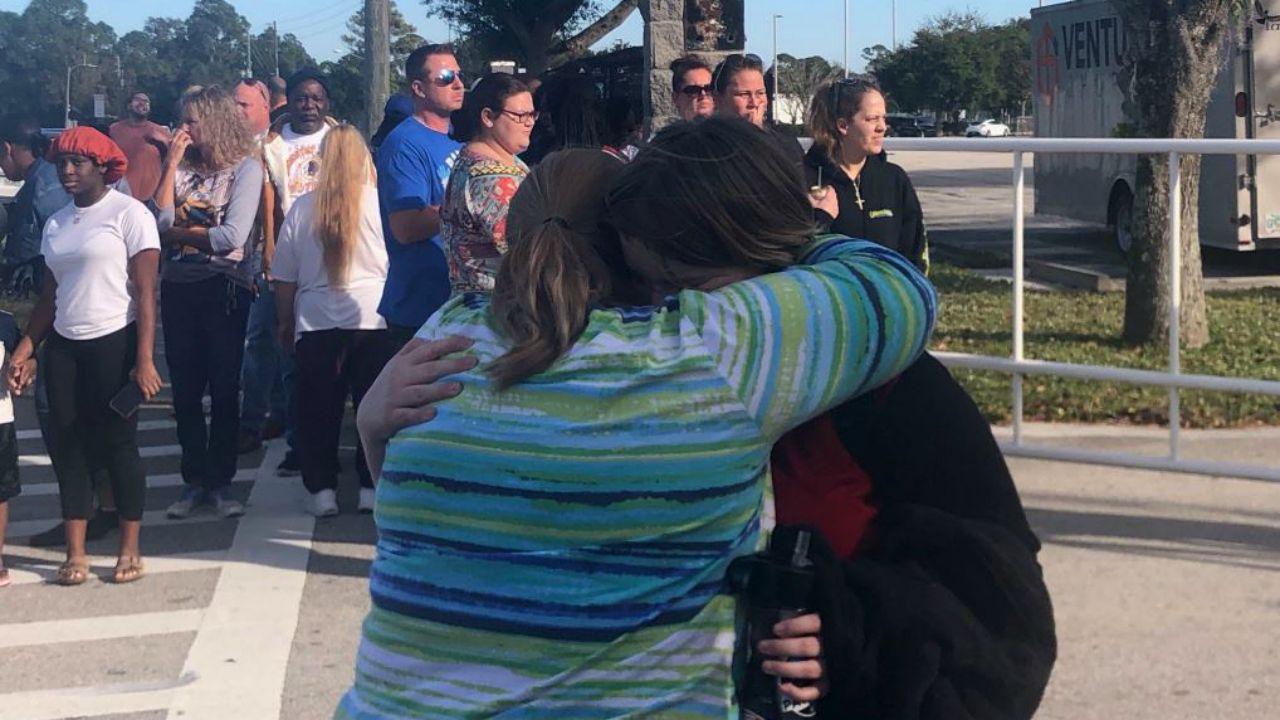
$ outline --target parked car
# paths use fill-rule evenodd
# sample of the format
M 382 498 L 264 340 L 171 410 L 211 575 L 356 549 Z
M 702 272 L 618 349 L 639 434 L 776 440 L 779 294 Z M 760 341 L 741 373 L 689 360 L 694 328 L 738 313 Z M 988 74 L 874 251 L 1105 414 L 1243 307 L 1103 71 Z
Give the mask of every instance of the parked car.
M 1006 137 L 1012 134 L 1009 127 L 992 119 L 988 119 L 977 123 L 969 125 L 965 131 L 966 137 Z
M 890 113 L 885 116 L 886 126 L 886 136 L 895 137 L 925 137 L 925 132 L 918 122 L 918 118 L 913 115 L 898 113 Z
M 922 137 L 939 137 L 939 131 L 936 119 L 932 116 L 926 115 L 921 115 L 916 117 L 916 125 L 920 128 Z

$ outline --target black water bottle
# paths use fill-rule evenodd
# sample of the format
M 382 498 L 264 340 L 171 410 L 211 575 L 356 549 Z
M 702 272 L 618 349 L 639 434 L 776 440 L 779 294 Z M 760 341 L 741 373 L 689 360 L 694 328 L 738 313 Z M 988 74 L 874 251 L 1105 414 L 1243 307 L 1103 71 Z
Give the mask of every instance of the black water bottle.
M 747 610 L 748 665 L 740 698 L 743 720 L 792 720 L 817 718 L 816 709 L 811 703 L 797 702 L 781 695 L 781 679 L 763 672 L 762 663 L 766 658 L 756 650 L 760 641 L 774 637 L 773 628 L 779 622 L 811 612 L 815 581 L 815 572 L 809 554 L 812 531 L 808 529 L 783 526 L 776 529 L 770 539 L 768 548 L 751 566 L 746 595 Z

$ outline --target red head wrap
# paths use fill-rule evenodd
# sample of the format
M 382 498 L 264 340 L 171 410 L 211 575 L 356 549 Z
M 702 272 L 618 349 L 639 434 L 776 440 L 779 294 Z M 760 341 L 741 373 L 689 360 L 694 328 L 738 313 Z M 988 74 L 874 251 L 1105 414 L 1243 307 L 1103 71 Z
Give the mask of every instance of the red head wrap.
M 117 182 L 125 175 L 128 164 L 127 157 L 116 143 L 99 131 L 87 126 L 80 126 L 63 131 L 53 142 L 47 154 L 47 159 L 54 161 L 58 155 L 79 155 L 90 158 L 97 164 L 107 167 L 104 178 L 108 186 Z

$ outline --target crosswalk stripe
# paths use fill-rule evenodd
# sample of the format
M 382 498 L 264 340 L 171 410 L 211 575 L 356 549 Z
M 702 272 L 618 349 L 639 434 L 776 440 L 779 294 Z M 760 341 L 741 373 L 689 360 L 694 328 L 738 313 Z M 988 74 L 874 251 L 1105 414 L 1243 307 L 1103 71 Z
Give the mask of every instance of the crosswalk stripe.
M 4 694 L 0 694 L 0 720 L 62 720 L 66 718 L 89 718 L 110 715 L 138 714 L 167 709 L 171 705 L 175 688 L 196 681 L 192 675 L 163 683 L 124 683 L 116 685 L 75 688 L 64 688 Z
M 176 428 L 176 423 L 172 420 L 151 420 L 147 421 L 140 421 L 137 428 L 139 432 L 145 432 Z M 18 440 L 34 440 L 43 439 L 39 428 L 33 429 L 19 430 L 17 433 Z
M 167 445 L 145 446 L 139 448 L 140 456 L 145 459 L 162 457 L 177 456 L 181 454 L 181 445 Z M 23 454 L 19 456 L 19 467 L 47 467 L 52 466 L 51 458 L 46 454 Z
M 273 443 L 265 458 L 250 498 L 259 507 L 240 523 L 213 596 L 187 658 L 183 671 L 200 677 L 202 681 L 176 692 L 168 716 L 194 720 L 222 720 L 226 718 L 276 718 L 280 715 L 287 670 L 306 580 L 315 520 L 296 511 L 300 489 L 295 485 L 262 480 L 272 475 L 271 469 L 284 455 L 285 443 Z
M 87 642 L 111 639 L 188 632 L 195 631 L 204 612 L 200 608 L 179 611 L 153 612 L 35 622 L 6 624 L 0 625 L 0 648 L 10 648 L 31 645 L 43 645 L 72 642 Z
M 54 481 L 30 484 L 23 483 L 21 497 L 56 496 L 59 492 L 58 484 Z M 180 472 L 171 474 L 149 475 L 147 479 L 147 488 L 152 489 L 172 487 L 179 487 L 184 484 Z M 232 481 L 247 481 L 256 478 L 257 468 L 245 468 L 239 470 Z
M 195 571 L 222 568 L 226 555 L 226 550 L 169 555 L 161 555 L 144 557 L 145 572 L 149 576 L 165 573 Z M 16 565 L 14 556 L 10 556 L 8 566 L 14 586 L 53 582 L 62 558 L 52 561 Z M 116 556 L 92 555 L 88 557 L 91 567 L 90 582 L 94 582 L 94 573 L 101 569 L 111 570 L 115 566 Z
M 143 532 L 150 528 L 181 524 L 194 524 L 223 521 L 221 517 L 205 508 L 201 508 L 201 512 L 186 519 L 174 519 L 168 518 L 165 511 L 149 511 L 144 513 L 142 519 Z M 30 536 L 48 529 L 56 522 L 58 518 L 44 518 L 40 519 L 10 522 L 7 535 L 11 538 L 21 538 Z

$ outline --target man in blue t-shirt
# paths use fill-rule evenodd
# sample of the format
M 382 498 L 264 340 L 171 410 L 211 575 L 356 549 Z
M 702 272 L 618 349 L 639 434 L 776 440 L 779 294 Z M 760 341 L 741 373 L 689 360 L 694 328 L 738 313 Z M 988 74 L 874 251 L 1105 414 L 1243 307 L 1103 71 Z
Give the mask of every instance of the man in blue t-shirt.
M 447 300 L 450 292 L 447 264 L 439 242 L 440 218 L 439 207 L 444 198 L 447 180 L 461 145 L 448 136 L 451 113 L 462 106 L 465 89 L 460 68 L 450 45 L 426 45 L 415 50 L 406 61 L 406 75 L 415 113 L 397 126 L 386 138 L 378 153 L 378 189 L 389 262 L 388 276 L 379 308 L 398 347 L 408 342 L 427 319 Z

